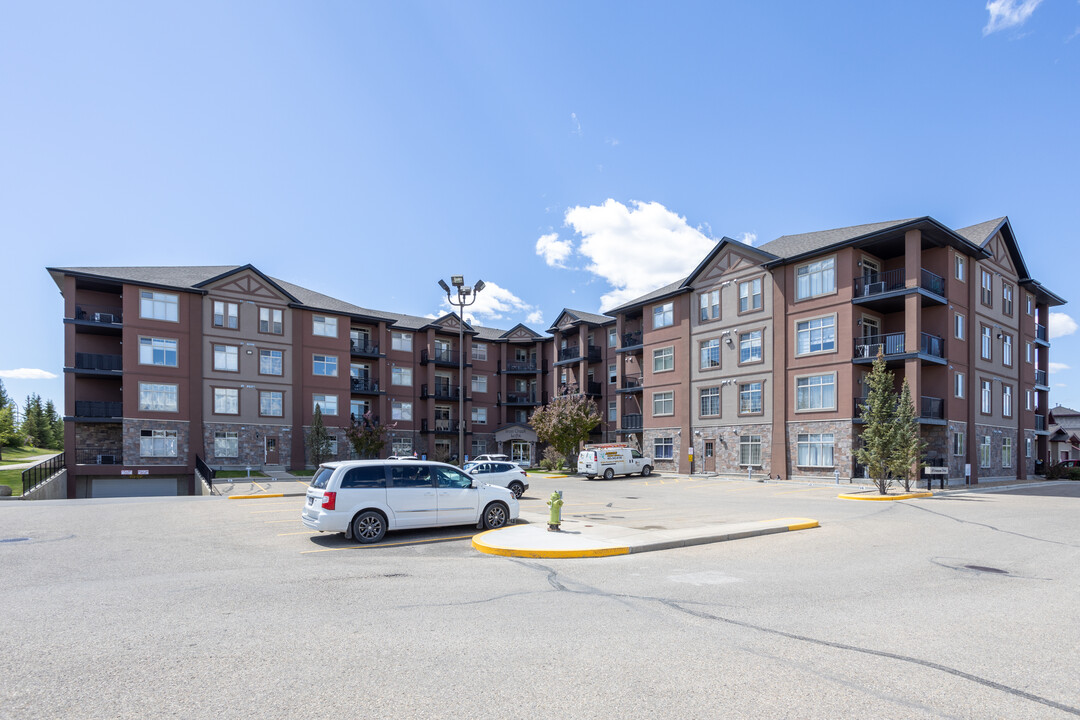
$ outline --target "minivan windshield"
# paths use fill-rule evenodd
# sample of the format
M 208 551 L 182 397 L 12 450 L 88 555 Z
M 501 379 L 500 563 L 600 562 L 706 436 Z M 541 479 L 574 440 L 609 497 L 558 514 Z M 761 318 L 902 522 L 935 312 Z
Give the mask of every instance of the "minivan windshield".
M 322 465 L 311 481 L 311 487 L 320 489 L 324 489 L 333 473 L 333 469 Z

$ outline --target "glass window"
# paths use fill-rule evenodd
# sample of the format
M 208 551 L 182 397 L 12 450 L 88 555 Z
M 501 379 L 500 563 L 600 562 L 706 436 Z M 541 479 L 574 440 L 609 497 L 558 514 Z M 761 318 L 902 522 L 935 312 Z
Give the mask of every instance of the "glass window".
M 760 466 L 762 463 L 761 451 L 762 439 L 760 435 L 742 435 L 740 438 L 740 449 L 739 464 L 745 466 Z
M 478 408 L 474 407 L 472 410 L 472 422 L 476 424 L 487 424 L 487 408 Z
M 740 385 L 740 401 L 739 410 L 740 414 L 757 413 L 763 412 L 763 382 L 752 382 Z
M 720 390 L 718 386 L 711 388 L 704 388 L 700 390 L 700 414 L 702 417 L 711 416 L 720 416 Z
M 275 417 L 279 417 L 283 416 L 283 393 L 278 391 L 260 391 L 260 415 Z
M 829 374 L 796 378 L 796 410 L 827 410 L 836 408 L 835 383 L 835 374 Z
M 441 488 L 447 488 L 460 489 L 472 487 L 472 478 L 468 475 L 455 469 L 437 466 L 433 468 L 436 476 L 437 486 Z
M 963 340 L 965 336 L 965 317 L 957 312 L 954 317 L 955 326 L 954 333 L 956 338 Z
M 716 368 L 720 367 L 720 343 L 719 339 L 712 339 L 700 343 L 700 369 L 705 369 Z
M 412 402 L 391 401 L 391 406 L 392 420 L 412 421 Z
M 608 404 L 608 421 L 613 422 L 617 421 L 617 401 L 611 400 Z
M 953 435 L 953 444 L 952 442 L 953 455 L 958 456 L 963 456 L 965 453 L 965 434 L 962 432 L 954 432 Z
M 673 391 L 653 393 L 653 416 L 668 415 L 674 414 L 673 402 Z
M 762 330 L 740 334 L 740 363 L 755 362 L 762 360 Z
M 139 407 L 140 411 L 161 412 L 178 412 L 178 385 L 173 384 L 149 383 L 139 382 Z
M 391 332 L 391 349 L 398 351 L 404 351 L 411 352 L 413 348 L 412 338 L 412 334 L 400 332 Z
M 720 290 L 714 290 L 700 294 L 700 321 L 712 320 L 720 318 Z
M 659 372 L 673 370 L 673 346 L 659 349 L 653 351 L 653 372 Z
M 234 329 L 238 329 L 238 304 L 221 301 L 213 301 L 213 326 Z
M 412 373 L 412 368 L 393 367 L 392 370 L 392 376 L 391 381 L 392 385 L 407 386 L 412 386 L 413 382 Z
M 955 276 L 957 280 L 964 281 L 964 269 L 965 261 L 963 257 L 959 255 L 955 255 Z
M 991 381 L 987 380 L 983 380 L 981 383 L 981 412 L 985 414 L 991 414 Z
M 1003 343 L 1002 350 L 1002 361 L 1005 366 L 1013 366 L 1013 355 L 1012 348 L 1013 350 L 1012 336 L 1003 333 L 1002 342 Z
M 608 364 L 608 379 L 609 384 L 615 384 L 617 379 L 617 370 L 615 364 Z
M 392 445 L 392 454 L 397 456 L 412 455 L 413 453 L 413 442 L 411 437 L 393 439 Z
M 239 388 L 214 388 L 214 413 L 219 414 L 238 414 Z
M 140 457 L 177 457 L 177 433 L 173 430 L 140 430 Z
M 260 374 L 273 375 L 279 376 L 283 374 L 283 355 L 282 351 L 272 350 L 260 350 L 260 366 L 259 370 Z
M 392 482 L 395 487 L 412 487 L 416 488 L 423 487 L 431 487 L 432 481 L 429 469 L 432 466 L 422 465 L 400 464 L 391 464 L 390 469 Z
M 337 318 L 315 315 L 313 318 L 313 335 L 331 337 L 337 337 Z
M 140 364 L 174 367 L 178 367 L 178 341 L 173 339 L 140 337 L 139 360 Z
M 359 420 L 370 410 L 370 405 L 368 401 L 362 400 L 350 400 L 350 412 L 351 416 Z
M 1013 290 L 1012 286 L 1006 283 L 1002 283 L 1003 299 L 1002 310 L 1005 315 L 1009 316 L 1013 316 Z
M 473 392 L 478 392 L 482 393 L 487 392 L 487 377 L 484 375 L 473 375 L 471 381 L 471 387 Z
M 617 329 L 613 327 L 608 329 L 608 348 L 616 347 L 617 343 Z
M 1013 415 L 1012 394 L 1012 387 L 1008 385 L 1004 385 L 1002 389 L 1002 412 L 1004 417 L 1010 417 Z
M 313 374 L 321 376 L 337 376 L 337 356 L 315 354 L 313 357 Z
M 988 434 L 982 437 L 982 441 L 979 446 L 979 460 L 981 468 L 989 468 L 991 463 L 991 438 Z
M 238 458 L 238 432 L 224 432 L 215 432 L 214 439 L 214 453 L 217 458 Z
M 762 299 L 762 282 L 761 277 L 753 280 L 739 283 L 739 311 L 744 312 L 761 309 L 763 304 Z
M 140 317 L 150 319 L 169 321 L 178 322 L 178 295 L 149 291 L 140 291 Z
M 801 266 L 796 269 L 796 299 L 804 299 L 834 292 L 836 288 L 835 273 L 835 258 L 828 258 Z
M 993 288 L 992 274 L 985 270 L 981 270 L 981 303 L 988 306 L 992 306 Z
M 672 437 L 659 437 L 654 439 L 654 459 L 673 459 L 674 455 L 674 445 Z
M 473 360 L 482 361 L 486 361 L 488 354 L 488 346 L 484 343 L 477 343 L 473 342 L 471 350 L 471 356 Z
M 958 398 L 963 398 L 965 395 L 965 377 L 964 373 L 956 372 L 955 375 L 954 395 Z
M 982 326 L 981 333 L 981 357 L 988 360 L 992 359 L 992 329 L 986 326 Z
M 386 465 L 378 465 L 360 466 L 349 469 L 341 480 L 340 489 L 376 489 L 386 487 L 385 470 Z
M 237 346 L 219 345 L 214 344 L 214 370 L 235 372 L 239 370 L 238 365 L 239 349 Z
M 834 463 L 833 459 L 834 435 L 830 433 L 812 434 L 798 434 L 797 441 L 798 465 L 806 467 L 832 467 Z
M 1025 458 L 1032 458 L 1032 438 L 1025 438 Z
M 1030 364 L 1032 360 L 1032 342 L 1025 342 L 1025 361 Z
M 654 329 L 665 327 L 673 325 L 673 303 L 670 302 L 659 305 L 653 307 L 653 323 Z
M 836 347 L 835 315 L 796 322 L 796 333 L 797 337 L 796 354 L 800 355 L 812 353 L 834 351 Z
M 279 309 L 265 308 L 259 308 L 259 332 L 274 334 L 283 334 L 283 311 Z
M 337 415 L 337 395 L 319 394 L 313 394 L 313 411 L 316 406 L 320 407 L 322 415 Z

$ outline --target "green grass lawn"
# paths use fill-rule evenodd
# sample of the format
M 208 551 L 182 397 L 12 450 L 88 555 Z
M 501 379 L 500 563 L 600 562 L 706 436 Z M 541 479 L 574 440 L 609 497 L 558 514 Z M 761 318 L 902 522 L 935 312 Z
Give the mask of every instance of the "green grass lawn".
M 0 470 L 0 485 L 6 485 L 12 488 L 12 495 L 21 497 L 23 488 L 21 475 L 23 470 Z
M 0 460 L 0 466 L 16 463 L 24 463 L 29 461 L 28 459 L 36 456 L 57 454 L 58 450 L 30 447 L 4 447 L 2 450 L 2 460 Z
M 215 474 L 215 479 L 244 478 L 248 477 L 249 473 L 244 470 L 238 470 L 234 471 L 217 471 Z M 252 470 L 250 473 L 250 477 L 266 477 L 266 475 L 261 471 Z

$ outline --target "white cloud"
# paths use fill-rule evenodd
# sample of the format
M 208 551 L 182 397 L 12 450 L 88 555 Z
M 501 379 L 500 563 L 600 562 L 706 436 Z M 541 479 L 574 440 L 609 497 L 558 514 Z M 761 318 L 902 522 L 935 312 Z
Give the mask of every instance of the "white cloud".
M 554 267 L 565 268 L 565 262 L 572 252 L 572 242 L 560 240 L 557 233 L 550 233 L 539 238 L 536 243 L 536 254 L 543 257 L 547 265 Z
M 536 307 L 525 302 L 508 289 L 504 288 L 493 282 L 486 282 L 483 290 L 475 295 L 476 300 L 474 304 L 464 309 L 466 319 L 471 323 L 475 322 L 486 326 L 496 321 L 505 320 L 512 315 L 524 314 L 529 317 L 538 316 L 539 311 Z M 441 307 L 445 308 L 445 312 L 457 312 L 458 308 L 444 298 Z
M 1050 373 L 1056 373 L 1063 370 L 1067 370 L 1072 369 L 1067 364 L 1058 362 L 1048 362 L 1048 369 Z
M 8 379 L 31 380 L 37 380 L 54 379 L 58 377 L 56 374 L 40 369 L 26 368 L 18 368 L 10 370 L 0 370 L 0 378 Z
M 752 246 L 756 243 L 757 239 L 757 234 L 753 232 L 742 232 L 737 239 L 738 241 L 748 245 Z
M 1048 327 L 1049 339 L 1052 339 L 1069 335 L 1075 333 L 1080 326 L 1068 314 L 1057 312 L 1050 312 Z
M 630 207 L 609 198 L 601 205 L 572 207 L 565 214 L 565 224 L 582 237 L 576 251 L 590 260 L 586 269 L 609 283 L 614 289 L 601 298 L 601 309 L 609 309 L 686 276 L 714 246 L 715 242 L 698 230 L 689 226 L 685 219 L 656 202 L 631 201 Z
M 1063 388 L 1064 388 L 1068 387 L 1066 383 L 1055 383 L 1054 387 Z
M 616 138 L 611 137 L 613 138 L 608 138 L 604 141 L 613 147 L 618 146 L 621 142 Z
M 990 0 L 986 5 L 989 15 L 988 23 L 983 29 L 983 36 L 1005 29 L 1022 25 L 1032 14 L 1043 0 Z
M 572 128 L 571 133 L 579 136 L 583 135 L 582 127 L 580 122 L 575 112 L 571 112 L 570 116 L 572 123 Z
M 525 322 L 528 325 L 534 325 L 538 326 L 543 324 L 543 315 L 542 311 L 538 309 L 527 316 Z

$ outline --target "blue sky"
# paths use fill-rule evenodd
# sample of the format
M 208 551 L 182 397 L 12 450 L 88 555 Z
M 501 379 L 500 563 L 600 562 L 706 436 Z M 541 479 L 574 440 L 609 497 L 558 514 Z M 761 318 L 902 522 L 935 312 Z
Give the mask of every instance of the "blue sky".
M 713 239 L 726 236 L 759 244 L 787 234 L 928 214 L 955 228 L 1008 214 L 1034 277 L 1072 302 L 1080 237 L 1080 4 L 1076 0 L 937 2 L 584 3 L 420 2 L 5 3 L 0 10 L 0 230 L 6 311 L 0 314 L 0 378 L 18 402 L 30 391 L 62 402 L 62 302 L 45 266 L 254 264 L 266 273 L 367 307 L 424 315 L 443 312 L 437 280 L 458 272 L 490 284 L 476 309 L 478 322 L 505 329 L 522 320 L 544 331 L 564 305 L 590 311 L 674 280 L 696 265 Z M 1052 324 L 1054 368 L 1051 401 L 1080 408 L 1079 309 L 1067 304 Z

